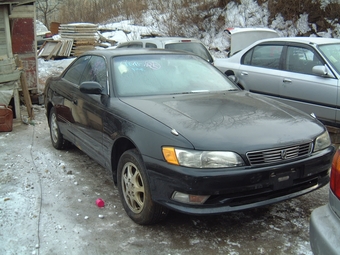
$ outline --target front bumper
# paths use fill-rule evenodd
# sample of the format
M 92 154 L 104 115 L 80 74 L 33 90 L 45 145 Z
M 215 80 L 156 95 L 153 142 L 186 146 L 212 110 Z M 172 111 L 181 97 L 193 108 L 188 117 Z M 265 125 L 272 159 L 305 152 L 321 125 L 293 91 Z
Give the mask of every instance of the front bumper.
M 340 219 L 334 212 L 331 208 L 329 203 L 314 210 L 311 215 L 310 226 L 310 242 L 312 250 L 315 255 L 320 255 L 324 254 L 331 255 L 335 255 L 340 254 L 340 244 L 339 240 L 340 234 Z M 334 196 L 331 191 L 329 196 Z
M 194 169 L 171 165 L 163 161 L 153 159 L 153 158 L 144 157 L 150 184 L 151 194 L 154 201 L 176 211 L 192 214 L 214 214 L 240 210 L 257 207 L 278 202 L 305 194 L 324 186 L 329 182 L 329 171 L 335 150 L 333 146 L 314 154 L 309 157 L 281 164 L 258 167 L 250 167 L 252 166 L 224 169 Z M 187 194 L 196 195 L 209 195 L 210 197 L 204 204 L 196 205 L 180 203 L 171 199 L 172 195 L 176 191 Z

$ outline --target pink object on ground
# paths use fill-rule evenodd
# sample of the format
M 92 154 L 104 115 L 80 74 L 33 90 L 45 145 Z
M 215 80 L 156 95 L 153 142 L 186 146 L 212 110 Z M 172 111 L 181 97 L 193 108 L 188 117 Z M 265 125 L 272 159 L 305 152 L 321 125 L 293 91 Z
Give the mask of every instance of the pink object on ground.
M 104 207 L 105 205 L 104 199 L 103 201 L 101 198 L 98 198 L 96 201 L 97 206 L 100 207 Z

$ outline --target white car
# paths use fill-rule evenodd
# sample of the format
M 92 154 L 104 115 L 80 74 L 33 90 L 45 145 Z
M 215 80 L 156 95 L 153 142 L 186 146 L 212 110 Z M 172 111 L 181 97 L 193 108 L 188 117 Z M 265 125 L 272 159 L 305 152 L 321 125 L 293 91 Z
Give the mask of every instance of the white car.
M 228 55 L 229 57 L 233 55 L 243 49 L 255 42 L 262 39 L 267 39 L 272 38 L 279 37 L 278 33 L 275 30 L 267 28 L 241 28 L 235 27 L 237 28 L 228 28 L 224 30 L 227 33 L 230 47 L 229 46 L 229 51 Z
M 304 111 L 309 114 L 313 113 L 316 117 L 327 125 L 340 127 L 340 40 L 332 38 L 300 37 L 291 37 L 283 38 L 281 37 L 262 40 L 258 41 L 239 52 L 229 58 L 221 59 L 215 59 L 215 66 L 227 75 L 233 77 L 241 88 L 256 93 L 266 95 Z
M 199 40 L 194 38 L 174 37 L 154 37 L 152 38 L 148 38 L 121 43 L 115 48 L 157 48 L 175 50 L 179 50 L 188 52 L 193 53 L 199 56 L 207 61 L 212 64 L 214 63 L 214 60 L 210 53 L 204 44 Z

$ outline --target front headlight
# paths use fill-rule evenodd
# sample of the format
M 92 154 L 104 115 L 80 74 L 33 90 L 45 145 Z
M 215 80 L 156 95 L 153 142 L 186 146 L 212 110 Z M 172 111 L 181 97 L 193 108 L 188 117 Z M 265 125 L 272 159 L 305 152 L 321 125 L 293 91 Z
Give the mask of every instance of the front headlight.
M 330 146 L 331 144 L 330 136 L 329 135 L 328 131 L 325 131 L 325 132 L 316 138 L 314 146 L 314 152 L 316 152 L 326 148 Z
M 244 162 L 241 157 L 237 154 L 233 152 L 223 151 L 201 151 L 182 149 L 171 147 L 163 147 L 162 149 L 163 155 L 166 161 L 171 164 L 179 165 L 187 167 L 196 168 L 219 168 L 232 167 L 243 166 Z

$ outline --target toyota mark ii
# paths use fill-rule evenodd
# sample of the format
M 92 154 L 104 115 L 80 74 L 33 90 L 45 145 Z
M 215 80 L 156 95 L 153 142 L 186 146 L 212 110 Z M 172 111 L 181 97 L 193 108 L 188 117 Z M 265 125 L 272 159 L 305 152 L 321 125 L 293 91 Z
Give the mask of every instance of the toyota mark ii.
M 47 80 L 45 90 L 45 104 L 52 144 L 57 149 L 65 149 L 71 144 L 75 145 L 111 172 L 125 210 L 131 219 L 140 225 L 152 224 L 164 219 L 169 210 L 198 215 L 223 213 L 271 204 L 302 195 L 324 186 L 329 180 L 329 170 L 334 152 L 327 130 L 318 120 L 296 109 L 260 95 L 241 90 L 212 65 L 199 57 L 189 53 L 152 49 L 114 49 L 88 52 L 78 58 L 58 77 L 51 77 Z

